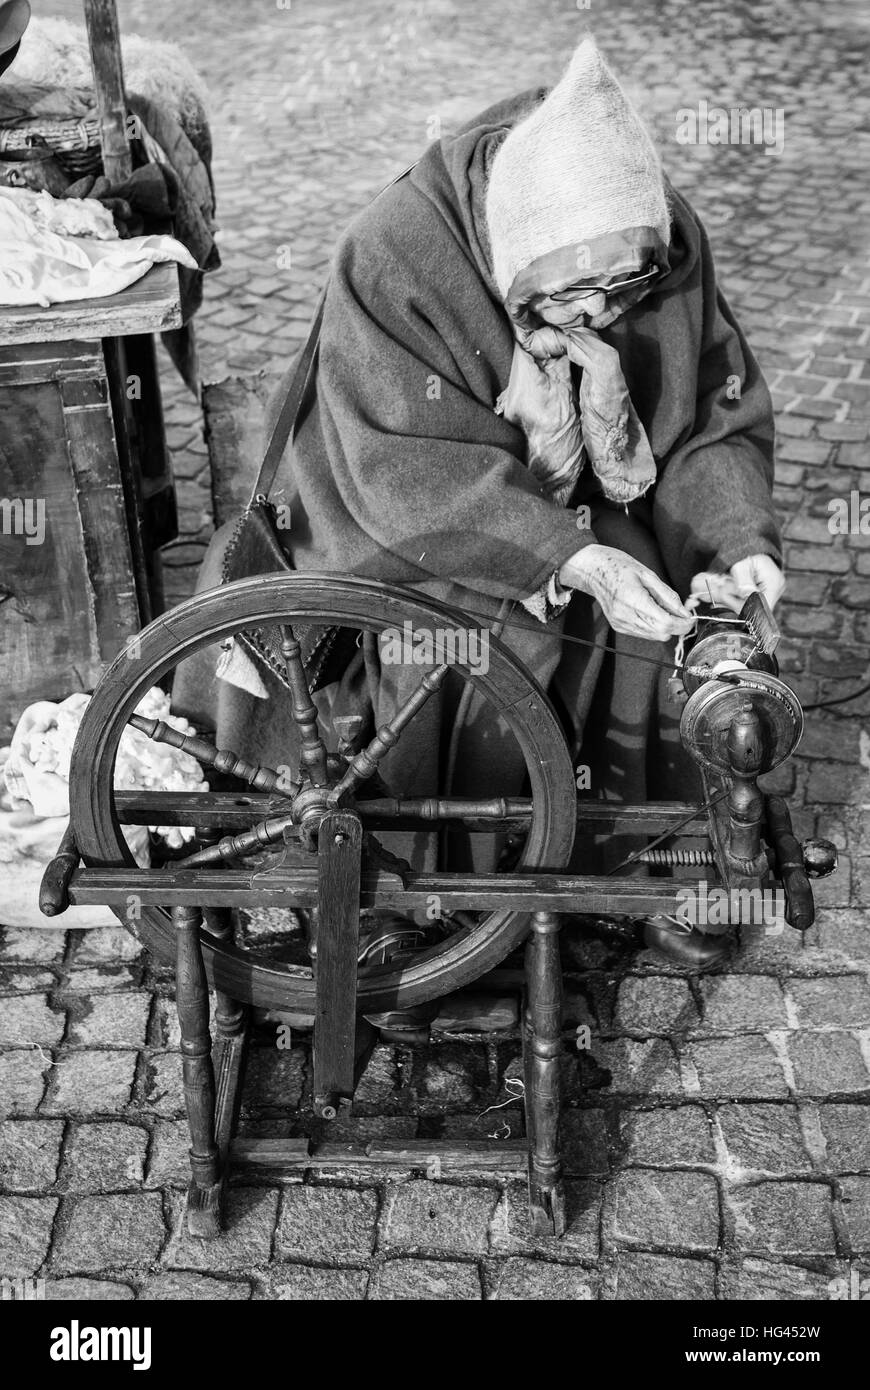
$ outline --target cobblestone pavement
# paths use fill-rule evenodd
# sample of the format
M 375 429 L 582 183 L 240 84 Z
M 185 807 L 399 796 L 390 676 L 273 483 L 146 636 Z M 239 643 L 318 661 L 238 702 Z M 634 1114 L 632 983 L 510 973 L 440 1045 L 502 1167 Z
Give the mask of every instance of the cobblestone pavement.
M 560 1245 L 529 1238 L 520 1187 L 484 1179 L 384 1181 L 376 1172 L 232 1186 L 229 1231 L 217 1244 L 202 1247 L 178 1234 L 186 1148 L 168 972 L 147 962 L 126 932 L 6 932 L 1 947 L 0 1092 L 9 1114 L 0 1127 L 0 1273 L 46 1276 L 50 1295 L 104 1298 L 720 1298 L 870 1298 L 870 828 L 870 696 L 841 707 L 810 714 L 801 754 L 771 780 L 793 800 L 798 835 L 825 834 L 841 847 L 841 872 L 817 886 L 821 921 L 807 936 L 750 934 L 730 971 L 699 980 L 577 934 L 566 940 L 567 1028 L 589 1023 L 593 1047 L 565 1061 L 570 1230 Z M 805 702 L 831 698 L 862 683 L 870 651 L 870 545 L 865 535 L 829 531 L 830 499 L 870 495 L 870 277 L 865 230 L 868 217 L 867 15 L 857 5 L 612 2 L 581 13 L 567 0 L 529 6 L 510 0 L 274 4 L 148 0 L 152 29 L 183 44 L 212 85 L 224 270 L 210 278 L 198 327 L 205 378 L 275 369 L 300 339 L 335 236 L 351 213 L 423 148 L 437 116 L 444 131 L 506 91 L 552 79 L 586 19 L 654 126 L 672 176 L 706 219 L 726 290 L 771 381 L 779 414 L 778 497 L 789 537 L 784 668 Z M 426 1051 L 380 1048 L 343 1132 L 350 1139 L 487 1133 L 515 1106 L 479 1121 L 478 1112 L 504 1096 L 504 1075 L 519 1050 L 510 1036 L 480 1044 L 456 1036 Z M 208 468 L 197 405 L 167 377 L 167 407 L 185 534 L 166 556 L 170 595 L 186 595 L 210 527 Z M 674 139 L 676 109 L 765 104 L 787 112 L 782 156 L 748 146 L 680 146 Z M 249 1132 L 282 1132 L 275 1106 L 311 1098 L 307 1047 L 256 1052 L 242 1121 Z M 124 28 L 144 27 L 144 3 L 121 3 Z

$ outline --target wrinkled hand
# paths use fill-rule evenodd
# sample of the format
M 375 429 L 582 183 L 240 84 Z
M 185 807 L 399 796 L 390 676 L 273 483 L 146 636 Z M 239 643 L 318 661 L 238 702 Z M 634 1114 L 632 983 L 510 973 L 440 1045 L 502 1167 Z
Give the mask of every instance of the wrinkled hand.
M 703 572 L 695 576 L 691 583 L 691 592 L 738 613 L 750 593 L 757 591 L 763 594 L 772 610 L 782 594 L 785 586 L 785 579 L 781 569 L 770 556 L 761 553 L 736 562 L 726 575 Z
M 581 549 L 562 566 L 558 576 L 561 583 L 592 595 L 600 604 L 611 628 L 616 632 L 653 641 L 660 641 L 689 632 L 694 621 L 692 613 L 684 607 L 676 593 L 650 569 L 626 553 L 614 548 L 594 544 Z

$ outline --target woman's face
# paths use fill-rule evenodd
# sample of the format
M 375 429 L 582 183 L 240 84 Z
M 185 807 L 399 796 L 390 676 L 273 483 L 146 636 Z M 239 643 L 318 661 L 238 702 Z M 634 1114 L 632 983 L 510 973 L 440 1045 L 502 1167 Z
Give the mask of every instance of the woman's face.
M 638 275 L 648 268 L 648 257 L 641 248 L 625 250 L 616 258 L 582 274 L 576 284 L 554 294 L 535 296 L 529 302 L 529 308 L 548 325 L 565 329 L 588 327 L 593 329 L 602 328 L 611 323 L 641 298 L 648 288 L 645 284 L 630 288 L 620 294 L 608 295 L 602 289 L 591 287 L 614 285 Z

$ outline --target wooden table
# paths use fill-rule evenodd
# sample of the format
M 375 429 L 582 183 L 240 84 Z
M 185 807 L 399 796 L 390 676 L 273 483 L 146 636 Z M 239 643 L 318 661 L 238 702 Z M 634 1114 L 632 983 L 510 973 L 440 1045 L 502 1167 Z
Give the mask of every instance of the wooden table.
M 0 738 L 8 735 L 25 705 L 39 698 L 56 699 L 94 686 L 102 668 L 135 632 L 163 608 L 158 548 L 177 535 L 174 489 L 166 449 L 153 334 L 182 324 L 177 267 L 172 263 L 158 265 L 119 295 L 64 304 L 0 309 Z

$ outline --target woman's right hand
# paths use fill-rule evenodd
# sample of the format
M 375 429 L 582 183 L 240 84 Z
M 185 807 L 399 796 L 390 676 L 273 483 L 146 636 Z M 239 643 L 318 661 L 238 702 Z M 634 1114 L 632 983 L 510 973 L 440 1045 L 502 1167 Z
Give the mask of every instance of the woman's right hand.
M 621 550 L 592 543 L 581 549 L 562 565 L 558 577 L 562 584 L 589 594 L 599 602 L 610 626 L 616 632 L 653 641 L 661 641 L 689 633 L 695 616 L 684 607 L 677 594 L 648 567 Z

